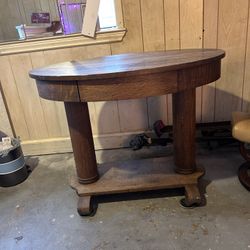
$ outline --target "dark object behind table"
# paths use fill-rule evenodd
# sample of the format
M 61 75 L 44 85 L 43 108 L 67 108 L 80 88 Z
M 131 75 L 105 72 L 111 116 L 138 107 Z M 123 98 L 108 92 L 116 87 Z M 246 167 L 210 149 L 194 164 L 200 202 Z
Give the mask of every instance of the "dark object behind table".
M 28 172 L 19 140 L 15 139 L 12 139 L 13 148 L 10 149 L 5 152 L 0 152 L 0 186 L 3 187 L 7 187 L 14 186 L 24 181 L 28 176 Z M 6 136 L 4 133 L 0 132 L 0 139 L 2 139 L 2 137 Z

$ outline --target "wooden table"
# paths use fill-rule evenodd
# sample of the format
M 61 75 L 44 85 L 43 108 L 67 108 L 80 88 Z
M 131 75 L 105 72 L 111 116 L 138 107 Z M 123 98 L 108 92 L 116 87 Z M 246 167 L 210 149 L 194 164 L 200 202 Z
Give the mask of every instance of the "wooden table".
M 91 197 L 97 195 L 160 189 L 182 187 L 186 188 L 184 203 L 188 206 L 201 203 L 201 197 L 198 185 L 199 178 L 204 174 L 204 170 L 196 166 L 195 155 L 195 104 L 196 88 L 214 81 L 220 77 L 221 67 L 221 60 L 225 55 L 225 51 L 214 49 L 191 49 L 162 52 L 134 53 L 109 56 L 82 61 L 73 61 L 32 70 L 29 75 L 35 79 L 40 96 L 45 99 L 64 102 L 66 111 L 75 160 L 77 176 L 73 180 L 71 185 L 77 192 L 79 196 L 78 211 L 80 215 L 88 215 L 92 212 Z M 170 94 L 173 93 L 173 127 L 174 149 L 174 161 L 163 158 L 104 164 L 97 168 L 94 146 L 87 102 L 100 101 L 123 100 Z

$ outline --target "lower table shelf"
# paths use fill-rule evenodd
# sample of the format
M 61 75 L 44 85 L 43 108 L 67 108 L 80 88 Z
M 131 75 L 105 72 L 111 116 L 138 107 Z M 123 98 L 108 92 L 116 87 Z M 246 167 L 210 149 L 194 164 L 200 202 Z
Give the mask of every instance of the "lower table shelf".
M 188 207 L 201 202 L 201 197 L 198 186 L 198 181 L 200 177 L 204 175 L 204 169 L 198 166 L 196 172 L 187 175 L 183 175 L 175 173 L 173 159 L 170 157 L 162 157 L 160 158 L 155 158 L 124 161 L 100 164 L 98 167 L 100 177 L 97 182 L 90 184 L 80 184 L 75 176 L 71 181 L 71 187 L 76 190 L 79 197 L 78 209 L 79 215 L 88 215 L 92 213 L 91 197 L 101 195 L 122 193 L 144 191 L 162 189 L 185 187 L 185 203 Z

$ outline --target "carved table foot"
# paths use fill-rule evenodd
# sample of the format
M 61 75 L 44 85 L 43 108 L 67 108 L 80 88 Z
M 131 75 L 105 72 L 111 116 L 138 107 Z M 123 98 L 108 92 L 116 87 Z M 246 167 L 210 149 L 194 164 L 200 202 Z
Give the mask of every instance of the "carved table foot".
M 188 208 L 200 206 L 202 201 L 202 200 L 199 188 L 198 183 L 196 184 L 185 185 L 185 198 L 183 199 L 181 199 L 180 204 L 184 207 Z
M 79 197 L 77 208 L 78 214 L 81 216 L 93 216 L 95 214 L 96 210 L 93 205 L 93 204 L 91 200 L 92 197 L 90 196 L 82 196 L 84 197 Z

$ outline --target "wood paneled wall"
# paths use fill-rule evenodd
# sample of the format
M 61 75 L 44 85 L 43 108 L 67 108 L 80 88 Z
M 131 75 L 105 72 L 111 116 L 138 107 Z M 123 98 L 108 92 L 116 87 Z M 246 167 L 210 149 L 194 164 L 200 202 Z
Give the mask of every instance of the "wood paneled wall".
M 0 87 L 0 131 L 5 131 L 3 132 L 10 136 L 13 136 L 11 127 L 7 112 L 7 110 L 6 110 L 2 94 L 1 89 Z
M 34 81 L 28 77 L 28 71 L 33 68 L 69 60 L 75 60 L 113 54 L 131 52 L 186 48 L 220 48 L 226 50 L 226 57 L 223 61 L 221 80 L 197 89 L 197 122 L 209 122 L 230 120 L 232 111 L 237 110 L 250 111 L 250 36 L 248 30 L 250 22 L 249 15 L 249 0 L 122 0 L 123 13 L 125 26 L 128 30 L 127 34 L 122 43 L 93 46 L 89 46 L 21 54 L 0 57 L 0 76 L 15 132 L 31 147 L 27 147 L 28 153 L 36 148 L 36 152 L 46 152 L 45 147 L 52 152 L 64 151 L 69 149 L 68 131 L 63 104 L 39 99 Z M 152 97 L 138 100 L 89 103 L 93 131 L 96 136 L 96 148 L 120 147 L 127 140 L 130 134 L 149 130 L 156 119 L 161 119 L 167 124 L 172 124 L 172 115 L 171 96 Z

